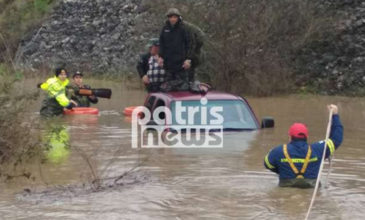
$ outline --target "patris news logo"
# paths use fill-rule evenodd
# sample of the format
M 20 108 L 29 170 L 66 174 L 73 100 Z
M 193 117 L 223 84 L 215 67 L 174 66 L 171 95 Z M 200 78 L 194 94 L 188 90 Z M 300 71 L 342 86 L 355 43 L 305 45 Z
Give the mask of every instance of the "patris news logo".
M 209 106 L 207 98 L 203 98 L 199 101 L 197 106 L 191 106 L 181 101 L 172 102 L 170 108 L 163 106 L 157 107 L 152 112 L 147 108 L 143 106 L 134 109 L 132 116 L 132 134 L 131 138 L 132 148 L 223 148 L 223 125 L 224 119 L 222 115 L 223 110 L 223 106 Z

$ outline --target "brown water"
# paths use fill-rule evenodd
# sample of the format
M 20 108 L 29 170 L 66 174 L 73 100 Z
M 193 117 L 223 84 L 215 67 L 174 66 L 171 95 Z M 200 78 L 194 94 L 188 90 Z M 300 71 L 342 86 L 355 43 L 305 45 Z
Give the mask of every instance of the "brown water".
M 312 194 L 312 189 L 307 190 L 282 188 L 277 187 L 277 177 L 263 168 L 263 159 L 269 149 L 287 141 L 287 128 L 295 121 L 305 121 L 310 128 L 310 141 L 316 141 L 324 138 L 328 118 L 325 104 L 334 103 L 339 105 L 341 118 L 345 128 L 344 142 L 336 153 L 328 188 L 320 188 L 310 219 L 363 219 L 365 198 L 365 153 L 363 149 L 365 145 L 365 102 L 363 98 L 326 97 L 322 96 L 296 96 L 269 98 L 247 98 L 259 118 L 268 115 L 275 117 L 276 125 L 274 129 L 268 129 L 252 132 L 227 132 L 224 136 L 224 148 L 217 149 L 131 149 L 130 124 L 120 112 L 127 106 L 143 104 L 145 93 L 117 83 L 94 81 L 90 84 L 96 87 L 108 87 L 113 89 L 113 96 L 111 100 L 101 100 L 97 106 L 101 115 L 93 117 L 67 116 L 54 124 L 70 135 L 70 152 L 57 163 L 48 162 L 28 165 L 36 179 L 32 181 L 18 178 L 1 185 L 0 204 L 0 219 L 237 219 L 304 219 Z M 100 178 L 101 187 L 98 191 L 90 189 L 90 181 L 95 177 Z M 30 106 L 32 114 L 38 110 L 38 105 Z M 126 173 L 124 177 L 115 182 L 115 178 Z M 25 188 L 30 189 L 31 193 L 23 192 Z M 325 174 L 321 182 L 326 181 Z

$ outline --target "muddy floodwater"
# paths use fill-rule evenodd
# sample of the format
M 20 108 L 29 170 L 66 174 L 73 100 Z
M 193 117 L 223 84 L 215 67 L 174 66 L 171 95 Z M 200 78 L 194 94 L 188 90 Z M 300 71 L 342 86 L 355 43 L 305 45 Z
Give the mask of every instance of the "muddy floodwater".
M 226 132 L 222 149 L 132 149 L 131 144 L 131 123 L 122 114 L 124 107 L 143 104 L 146 93 L 136 88 L 131 88 L 116 82 L 95 81 L 88 82 L 94 87 L 113 88 L 112 100 L 101 100 L 96 106 L 101 112 L 96 116 L 66 116 L 58 120 L 52 121 L 52 125 L 42 126 L 42 132 L 47 138 L 56 140 L 56 144 L 46 152 L 42 161 L 27 165 L 27 169 L 31 171 L 33 179 L 16 178 L 0 184 L 0 219 L 187 219 L 304 219 L 312 195 L 313 189 L 297 189 L 279 188 L 276 175 L 266 170 L 263 165 L 263 158 L 271 148 L 288 141 L 287 129 L 295 121 L 305 122 L 309 128 L 310 141 L 324 140 L 328 118 L 326 104 L 333 103 L 339 106 L 341 119 L 344 125 L 344 142 L 336 152 L 327 188 L 323 187 L 319 190 L 310 219 L 365 219 L 365 98 L 359 98 L 316 96 L 294 96 L 259 98 L 247 98 L 260 121 L 263 116 L 272 116 L 275 120 L 275 128 L 243 132 Z M 37 116 L 41 99 L 29 108 L 29 114 Z M 327 164 L 321 181 L 326 183 Z

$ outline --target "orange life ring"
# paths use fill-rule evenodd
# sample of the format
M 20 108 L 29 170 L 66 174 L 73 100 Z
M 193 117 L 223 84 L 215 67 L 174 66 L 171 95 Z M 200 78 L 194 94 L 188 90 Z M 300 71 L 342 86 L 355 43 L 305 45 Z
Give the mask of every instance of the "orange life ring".
M 123 111 L 123 114 L 126 116 L 131 117 L 133 112 L 136 108 L 141 107 L 139 106 L 128 106 L 130 107 L 126 107 Z
M 64 110 L 64 114 L 67 115 L 86 115 L 84 114 L 89 115 L 96 115 L 100 112 L 99 111 L 97 108 L 87 107 L 75 107 L 70 110 Z

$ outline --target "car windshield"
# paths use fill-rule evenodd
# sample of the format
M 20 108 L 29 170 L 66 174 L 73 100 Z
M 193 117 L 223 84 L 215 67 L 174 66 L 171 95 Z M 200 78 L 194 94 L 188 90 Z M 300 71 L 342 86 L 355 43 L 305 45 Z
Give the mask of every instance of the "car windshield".
M 181 122 L 185 122 L 190 125 L 210 125 L 215 124 L 221 126 L 226 130 L 232 129 L 233 130 L 252 130 L 258 128 L 255 117 L 246 103 L 240 100 L 210 100 L 206 103 L 202 104 L 200 100 L 191 100 L 187 101 L 174 101 L 171 103 L 172 121 L 172 125 L 182 125 Z M 219 114 L 223 120 L 219 121 Z

